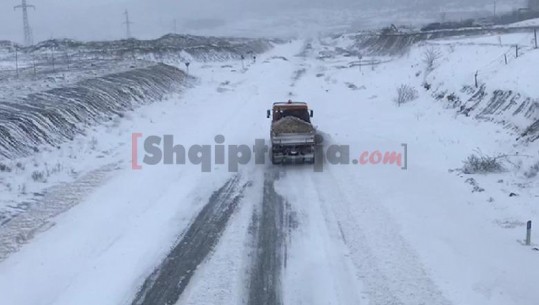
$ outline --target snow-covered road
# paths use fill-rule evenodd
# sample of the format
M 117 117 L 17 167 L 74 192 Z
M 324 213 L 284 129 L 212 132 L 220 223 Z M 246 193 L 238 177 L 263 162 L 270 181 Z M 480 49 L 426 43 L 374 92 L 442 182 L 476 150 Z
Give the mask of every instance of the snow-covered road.
M 53 222 L 0 264 L 0 304 L 19 305 L 230 304 L 262 305 L 267 304 L 373 304 L 418 304 L 533 305 L 539 296 L 535 290 L 539 255 L 516 242 L 522 231 L 502 228 L 496 223 L 504 216 L 518 218 L 537 211 L 527 207 L 488 203 L 484 195 L 473 194 L 460 176 L 450 173 L 474 148 L 510 147 L 515 139 L 495 126 L 454 117 L 422 93 L 417 103 L 397 108 L 393 101 L 396 89 L 402 82 L 415 81 L 409 70 L 397 68 L 410 63 L 406 57 L 370 69 L 346 68 L 352 59 L 338 56 L 324 60 L 316 59 L 319 43 L 308 49 L 302 40 L 278 46 L 254 62 L 239 63 L 211 64 L 190 68 L 200 82 L 177 98 L 138 109 L 111 133 L 96 131 L 101 144 L 111 151 L 106 160 L 96 159 L 95 164 L 119 164 L 117 169 L 69 210 L 54 218 Z M 315 111 L 314 122 L 325 136 L 325 145 L 349 145 L 353 158 L 366 151 L 401 151 L 403 143 L 408 145 L 408 171 L 393 165 L 333 165 L 325 162 L 323 172 L 315 172 L 311 166 L 242 165 L 238 173 L 229 173 L 227 165 L 212 165 L 212 173 L 202 173 L 198 164 L 143 166 L 142 170 L 131 170 L 131 133 L 149 135 L 173 135 L 178 145 L 215 145 L 215 136 L 224 135 L 227 145 L 254 145 L 255 139 L 268 139 L 269 123 L 264 114 L 273 102 L 291 98 L 308 102 Z M 93 165 L 90 154 L 84 162 Z

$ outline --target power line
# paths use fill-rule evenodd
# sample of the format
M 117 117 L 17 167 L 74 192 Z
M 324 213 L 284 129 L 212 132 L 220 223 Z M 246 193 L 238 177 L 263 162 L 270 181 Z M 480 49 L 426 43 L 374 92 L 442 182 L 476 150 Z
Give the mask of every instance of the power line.
M 131 27 L 130 27 L 132 23 L 129 18 L 129 14 L 127 10 L 126 9 L 124 14 L 125 16 L 125 20 L 123 24 L 127 25 L 126 26 L 126 38 L 129 39 L 132 37 L 131 32 Z
M 14 10 L 20 8 L 22 9 L 23 17 L 24 42 L 27 46 L 34 44 L 33 43 L 32 31 L 29 22 L 28 13 L 28 9 L 31 8 L 35 9 L 35 6 L 27 4 L 27 0 L 22 0 L 21 4 L 14 7 Z

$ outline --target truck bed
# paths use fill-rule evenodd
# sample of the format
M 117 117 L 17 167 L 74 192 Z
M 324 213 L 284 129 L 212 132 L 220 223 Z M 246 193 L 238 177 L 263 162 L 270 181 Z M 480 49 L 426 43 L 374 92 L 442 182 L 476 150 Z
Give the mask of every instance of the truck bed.
M 288 133 L 276 134 L 272 134 L 272 143 L 280 145 L 310 145 L 315 143 L 315 132 L 311 132 L 309 133 Z

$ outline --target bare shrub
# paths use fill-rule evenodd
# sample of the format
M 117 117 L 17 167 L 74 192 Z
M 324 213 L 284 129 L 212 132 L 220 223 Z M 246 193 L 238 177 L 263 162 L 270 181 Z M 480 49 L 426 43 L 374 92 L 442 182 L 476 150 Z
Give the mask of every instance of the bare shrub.
M 530 178 L 534 178 L 538 175 L 539 171 L 539 161 L 537 162 L 531 166 L 529 170 L 524 173 L 525 177 Z
M 92 137 L 92 140 L 91 138 L 89 145 L 90 143 L 90 149 L 93 151 L 95 151 L 97 147 L 98 143 L 98 141 L 96 137 Z
M 414 87 L 407 85 L 402 84 L 397 90 L 397 95 L 396 102 L 400 107 L 400 105 L 417 99 L 418 97 L 418 92 Z
M 0 164 L 0 172 L 11 172 L 11 168 L 5 164 L 1 163 Z
M 433 47 L 429 47 L 424 51 L 423 56 L 423 62 L 425 63 L 427 71 L 432 71 L 434 68 L 436 61 L 441 58 L 442 54 L 441 53 L 438 49 Z
M 494 157 L 486 155 L 480 154 L 472 154 L 463 162 L 464 164 L 462 171 L 465 174 L 482 174 L 497 173 L 505 171 L 505 168 L 500 160 L 507 156 L 502 156 Z
M 20 162 L 17 162 L 16 165 L 17 168 L 21 170 L 24 170 L 25 168 L 24 164 Z
M 23 185 L 19 185 L 18 189 L 20 194 L 25 195 L 27 194 L 27 191 L 26 184 L 21 184 Z
M 45 183 L 46 181 L 46 177 L 44 172 L 42 171 L 34 171 L 31 176 L 34 182 L 41 182 Z
M 485 190 L 484 188 L 480 187 L 476 180 L 472 178 L 467 178 L 465 182 L 469 184 L 473 187 L 472 192 L 472 193 L 479 192 L 484 192 Z

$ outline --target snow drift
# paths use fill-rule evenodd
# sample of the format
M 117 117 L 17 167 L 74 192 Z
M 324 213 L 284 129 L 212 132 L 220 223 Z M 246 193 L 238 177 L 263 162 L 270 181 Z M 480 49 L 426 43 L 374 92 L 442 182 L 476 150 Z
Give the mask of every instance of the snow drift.
M 444 96 L 450 102 L 452 107 L 459 108 L 459 112 L 467 116 L 474 115 L 476 119 L 481 119 L 500 123 L 512 128 L 516 128 L 517 132 L 521 133 L 521 138 L 532 142 L 539 138 L 539 113 L 538 115 L 539 102 L 535 99 L 511 90 L 504 90 L 498 89 L 491 92 L 487 92 L 485 84 L 476 89 L 469 86 L 465 87 L 461 90 L 464 95 L 468 95 L 467 99 L 463 102 L 455 94 Z M 440 99 L 444 98 L 443 92 L 436 97 Z
M 140 105 L 146 104 L 161 100 L 165 95 L 179 90 L 186 79 L 187 75 L 182 71 L 174 67 L 162 64 L 158 64 L 153 66 L 81 81 L 71 86 L 36 93 L 10 101 L 0 100 L 0 158 L 13 159 L 39 150 L 39 146 L 45 144 L 55 146 L 67 140 L 71 140 L 75 135 L 83 132 L 86 127 L 108 120 Z

